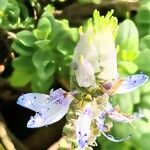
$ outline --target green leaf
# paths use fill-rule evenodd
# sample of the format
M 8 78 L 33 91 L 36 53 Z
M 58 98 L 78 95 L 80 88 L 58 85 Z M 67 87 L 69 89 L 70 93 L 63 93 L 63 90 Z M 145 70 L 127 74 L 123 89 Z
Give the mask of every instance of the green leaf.
M 2 18 L 0 18 L 0 25 L 2 22 Z
M 113 102 L 115 106 L 116 105 L 119 104 L 121 111 L 125 113 L 132 113 L 133 109 L 133 101 L 131 96 L 130 93 L 128 93 L 126 94 L 118 95 L 114 96 L 115 101 Z
M 49 34 L 50 34 L 51 30 L 51 25 L 49 20 L 45 17 L 44 17 L 40 19 L 38 24 L 37 29 L 33 30 L 33 33 L 37 39 L 42 40 L 43 39 L 47 39 Z
M 45 17 L 44 17 L 40 19 L 38 24 L 37 29 L 41 30 L 42 31 L 43 30 L 49 32 L 50 34 L 51 30 L 51 24 L 49 20 Z M 48 30 L 49 31 L 47 31 L 47 30 Z
M 17 87 L 22 87 L 29 83 L 31 80 L 33 76 L 33 74 L 28 72 L 25 70 L 15 70 L 12 75 L 10 79 L 9 80 L 12 86 Z
M 134 74 L 138 69 L 138 67 L 135 63 L 127 61 L 119 61 L 119 67 L 120 67 L 126 71 L 124 72 L 127 72 L 129 74 Z
M 142 94 L 149 93 L 150 89 L 150 81 L 149 81 L 141 87 L 140 90 Z
M 149 145 L 150 137 L 150 133 L 146 133 L 148 134 L 143 134 L 140 139 L 140 144 L 143 149 L 144 150 L 149 150 Z
M 140 96 L 141 93 L 139 89 L 136 89 L 136 90 L 130 93 L 131 98 L 134 104 L 136 104 L 140 103 L 141 97 L 140 98 L 141 94 Z
M 22 30 L 24 31 L 19 32 L 16 34 L 16 38 L 25 46 L 32 47 L 33 46 L 35 41 L 36 41 L 36 39 L 33 34 L 32 32 L 26 30 Z
M 77 28 L 71 28 L 69 31 L 69 33 L 72 39 L 76 44 L 79 38 L 79 30 L 78 32 Z
M 138 55 L 139 43 L 139 38 L 138 31 L 133 21 L 128 19 L 126 19 L 126 20 L 122 22 L 119 26 L 119 28 L 117 34 L 116 40 L 116 44 L 120 46 L 120 49 L 119 54 L 123 60 L 131 60 L 131 61 L 135 59 Z
M 107 143 L 106 139 L 102 144 L 101 142 L 102 148 L 102 150 L 130 150 L 130 148 L 129 146 L 126 142 L 122 143 L 124 142 L 120 143 L 116 143 L 108 141 Z
M 125 50 L 121 50 L 120 52 L 119 50 L 119 55 L 121 55 L 121 59 L 127 61 L 132 61 L 138 57 L 139 53 L 139 51 L 132 51 L 134 50 L 129 51 Z
M 31 57 L 20 56 L 20 57 L 15 58 L 13 61 L 13 67 L 19 70 L 23 70 L 24 72 L 24 70 L 30 73 L 34 73 L 35 69 L 34 65 L 33 65 Z
M 24 45 L 20 42 L 18 40 L 14 40 L 14 41 L 11 46 L 12 48 L 13 49 L 18 53 L 24 56 L 28 56 L 33 55 L 34 51 L 34 49 L 30 47 L 28 47 Z
M 20 10 L 18 4 L 16 0 L 7 0 L 8 2 L 8 4 L 5 10 L 5 16 L 8 21 L 10 27 L 10 23 L 14 24 L 18 21 L 19 17 Z
M 73 43 L 73 42 L 68 35 L 67 37 L 60 41 L 60 42 L 57 47 L 58 50 L 64 55 L 68 55 L 73 54 L 73 51 L 75 47 L 75 43 Z
M 0 11 L 4 11 L 8 3 L 8 1 L 6 0 L 1 0 L 0 3 Z
M 42 69 L 46 67 L 52 60 L 50 58 L 49 54 L 47 52 L 43 51 L 39 51 L 35 52 L 35 53 L 32 58 L 33 63 L 37 69 L 41 70 Z
M 136 15 L 136 20 L 135 20 L 137 24 L 139 30 L 140 36 L 144 36 L 150 33 L 150 18 L 149 20 L 150 16 L 150 1 L 142 0 L 141 3 L 140 8 L 138 10 L 137 17 Z
M 150 89 L 150 81 L 148 82 L 141 87 L 140 90 L 142 96 L 141 105 L 143 107 L 150 109 L 150 91 L 149 93 Z
M 150 94 L 145 94 L 144 96 L 143 94 L 141 105 L 143 107 L 150 109 Z
M 144 72 L 145 73 L 150 73 L 150 69 L 149 64 L 150 64 L 150 60 L 149 55 L 150 57 L 150 51 L 149 50 L 145 50 L 141 53 L 140 53 L 139 57 L 134 61 L 137 65 L 139 69 L 140 70 Z
M 10 82 L 13 86 L 18 87 L 24 86 L 31 81 L 31 80 L 34 75 L 35 71 L 35 67 L 33 65 L 31 58 L 23 56 L 22 56 L 15 58 L 13 61 L 13 66 L 15 69 L 15 70 L 12 75 L 10 79 Z
M 141 37 L 146 36 L 144 35 L 150 34 L 150 24 L 146 24 L 140 23 L 142 24 L 138 24 L 138 28 L 140 36 Z
M 56 68 L 55 64 L 51 63 L 49 63 L 45 68 L 38 70 L 37 69 L 37 73 L 40 79 L 44 80 L 48 80 L 51 76 L 52 78 L 52 76 L 55 72 Z
M 40 41 L 36 41 L 35 44 L 36 46 L 42 50 L 47 50 L 49 47 L 50 40 L 38 40 Z
M 51 86 L 54 80 L 54 77 L 53 76 L 49 79 L 45 81 L 44 79 L 44 81 L 39 78 L 40 77 L 35 76 L 31 83 L 32 83 L 31 86 L 32 90 L 35 92 L 49 92 Z
M 28 17 L 29 17 L 28 9 L 24 3 L 21 3 L 23 2 L 19 0 L 18 2 L 17 0 L 20 10 L 21 10 L 20 13 L 21 18 L 24 20 Z
M 150 24 L 150 18 L 149 20 L 150 16 L 150 2 L 145 3 L 144 5 L 142 4 L 137 14 L 136 19 L 137 23 L 143 23 Z
M 147 49 L 150 50 L 150 34 L 148 35 L 147 35 L 140 39 L 140 50 L 142 50 L 142 51 Z
M 49 4 L 45 7 L 44 8 L 44 12 L 42 16 L 47 16 L 51 15 L 55 12 L 55 8 L 51 5 Z

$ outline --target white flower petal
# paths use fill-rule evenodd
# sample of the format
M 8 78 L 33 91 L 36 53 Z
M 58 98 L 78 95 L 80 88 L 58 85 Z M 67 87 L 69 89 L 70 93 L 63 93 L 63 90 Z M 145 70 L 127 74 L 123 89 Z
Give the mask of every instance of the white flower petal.
M 40 115 L 38 114 L 37 114 L 33 117 L 32 115 L 31 117 L 27 124 L 27 128 L 37 128 L 41 127 L 44 123 L 44 120 L 42 118 L 40 113 Z
M 35 128 L 44 126 L 49 125 L 58 121 L 63 118 L 66 114 L 69 108 L 71 101 L 72 103 L 73 97 L 69 94 L 65 95 L 62 99 L 62 97 L 56 98 L 44 107 L 44 109 L 40 110 L 35 116 L 28 121 L 27 126 L 29 128 Z
M 145 83 L 146 82 L 148 81 L 148 76 L 147 76 L 143 74 L 135 74 L 137 75 L 133 75 L 126 78 L 124 80 L 121 84 L 120 86 L 115 93 L 118 94 L 122 94 L 133 91 L 134 90 Z
M 88 29 L 84 34 L 83 32 L 80 36 L 80 39 L 75 49 L 74 53 L 74 57 L 75 61 L 79 61 L 81 55 L 83 55 L 84 58 L 92 65 L 94 72 L 99 72 L 100 70 L 99 64 L 98 61 L 98 55 L 97 50 L 95 46 L 92 41 L 92 37 L 94 36 L 94 32 L 92 28 Z
M 87 144 L 90 133 L 91 119 L 92 112 L 91 107 L 90 105 L 86 105 L 84 110 L 80 116 L 79 116 L 77 121 L 76 124 L 76 130 L 77 142 L 80 148 L 84 148 Z
M 17 105 L 18 104 L 22 106 L 37 112 L 42 111 L 42 109 L 46 109 L 44 108 L 53 101 L 56 102 L 54 101 L 59 101 L 60 99 L 60 101 L 64 99 L 64 95 L 66 92 L 60 88 L 58 89 L 50 92 L 50 95 L 39 93 L 30 93 L 24 94 L 19 97 L 17 101 Z
M 58 121 L 63 118 L 66 114 L 69 108 L 70 107 L 65 108 L 67 107 L 63 108 L 60 109 L 62 110 L 57 110 L 53 111 L 53 113 L 52 115 L 52 111 L 48 110 L 47 111 L 42 113 L 40 112 L 38 113 L 28 121 L 27 126 L 29 128 L 38 128 L 40 127 L 49 125 L 54 123 Z
M 130 123 L 137 120 L 143 118 L 141 117 L 145 117 L 144 116 L 141 110 L 140 111 L 140 108 L 138 112 L 133 114 L 134 115 L 126 115 L 117 111 L 114 111 L 108 114 L 108 117 L 111 118 L 111 119 L 119 122 Z
M 94 71 L 92 65 L 86 60 L 81 56 L 82 58 L 80 59 L 82 59 L 78 64 L 77 70 L 75 70 L 75 74 L 77 82 L 80 87 L 87 87 L 94 86 L 96 85 Z
M 17 101 L 17 104 L 29 109 L 33 110 L 34 111 L 38 111 L 47 105 L 51 101 L 49 95 L 37 93 L 27 93 L 29 94 L 24 94 L 19 97 Z
M 111 30 L 108 29 L 110 28 L 106 28 L 106 29 L 98 33 L 97 34 L 94 39 L 94 44 L 96 47 L 98 51 L 99 61 L 99 66 L 103 68 L 102 69 L 101 73 L 97 76 L 101 79 L 108 80 L 108 81 L 114 79 L 118 76 L 117 65 L 117 52 L 115 47 L 115 43 L 113 38 L 113 34 Z

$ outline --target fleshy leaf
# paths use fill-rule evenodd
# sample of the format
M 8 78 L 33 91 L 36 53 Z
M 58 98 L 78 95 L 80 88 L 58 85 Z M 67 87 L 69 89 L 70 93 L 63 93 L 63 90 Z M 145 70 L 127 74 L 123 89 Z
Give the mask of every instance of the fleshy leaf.
M 16 40 L 12 43 L 11 48 L 12 46 L 12 50 L 13 49 L 18 53 L 24 56 L 30 56 L 34 53 L 34 49 L 33 49 L 30 47 L 28 47 L 22 44 L 20 41 Z
M 23 31 L 17 33 L 16 36 L 17 40 L 21 42 L 24 46 L 29 46 L 29 47 L 33 46 L 33 45 L 36 40 L 36 39 L 33 34 L 33 33 L 27 30 L 23 30 Z

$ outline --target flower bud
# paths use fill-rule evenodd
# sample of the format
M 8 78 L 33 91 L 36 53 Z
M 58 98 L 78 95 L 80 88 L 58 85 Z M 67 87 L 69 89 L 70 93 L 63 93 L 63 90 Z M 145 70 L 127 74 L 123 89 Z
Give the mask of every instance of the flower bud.
M 94 20 L 90 19 L 87 24 L 87 28 L 85 32 L 83 33 L 84 32 L 80 30 L 80 39 L 75 49 L 74 56 L 74 60 L 73 60 L 77 65 L 77 69 L 75 70 L 75 74 L 77 82 L 80 87 L 86 87 L 95 86 L 96 84 L 96 79 L 109 81 L 117 78 L 118 77 L 117 66 L 116 53 L 115 43 L 116 31 L 118 27 L 117 24 L 117 19 L 114 17 L 112 17 L 112 11 L 108 13 L 104 18 L 104 16 L 100 16 L 98 11 L 96 10 L 95 9 L 93 16 Z M 81 56 L 83 57 L 82 62 L 81 60 Z

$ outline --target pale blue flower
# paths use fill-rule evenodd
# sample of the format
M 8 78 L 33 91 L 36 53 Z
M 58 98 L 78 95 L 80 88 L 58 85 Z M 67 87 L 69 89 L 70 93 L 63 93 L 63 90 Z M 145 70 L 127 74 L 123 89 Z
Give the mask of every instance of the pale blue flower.
M 44 126 L 49 125 L 58 121 L 65 116 L 68 111 L 70 104 L 74 98 L 73 97 L 70 93 L 68 93 L 60 88 L 60 89 L 53 91 L 50 92 L 50 95 L 43 94 L 37 93 L 32 93 L 24 94 L 18 98 L 17 104 L 18 104 L 25 107 L 30 109 L 36 112 L 36 115 L 32 117 L 31 118 L 28 122 L 27 125 L 28 128 L 36 128 Z

